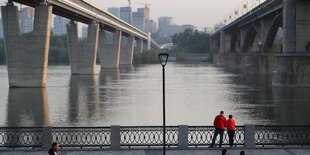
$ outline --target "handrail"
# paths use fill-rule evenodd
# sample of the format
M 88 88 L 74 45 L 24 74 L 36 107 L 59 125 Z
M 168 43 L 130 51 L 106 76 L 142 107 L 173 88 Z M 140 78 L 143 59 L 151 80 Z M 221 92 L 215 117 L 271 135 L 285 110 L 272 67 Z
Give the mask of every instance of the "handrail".
M 114 145 L 117 144 L 116 148 L 135 148 L 133 147 L 146 148 L 157 147 L 162 146 L 163 139 L 162 130 L 162 126 L 113 126 L 109 127 L 0 127 L 0 147 L 9 148 L 16 148 L 20 147 L 31 148 L 49 146 L 51 142 L 55 141 L 60 143 L 62 147 L 79 148 L 89 147 L 110 148 Z M 235 133 L 234 146 L 242 147 L 249 143 L 253 142 L 254 146 L 252 147 L 280 147 L 289 145 L 300 146 L 310 146 L 310 125 L 296 126 L 276 126 L 260 125 L 252 126 L 251 131 L 248 130 L 250 125 L 246 125 L 244 126 L 237 126 Z M 167 146 L 178 148 L 180 143 L 185 144 L 191 148 L 205 147 L 210 146 L 214 132 L 214 126 L 189 126 L 183 125 L 181 126 L 167 126 L 166 131 L 166 138 Z M 228 137 L 227 132 L 224 132 L 223 147 L 228 146 Z M 52 139 L 46 141 L 50 143 L 44 144 L 50 134 Z M 247 141 L 251 139 L 254 141 Z M 253 133 L 254 135 L 248 134 Z

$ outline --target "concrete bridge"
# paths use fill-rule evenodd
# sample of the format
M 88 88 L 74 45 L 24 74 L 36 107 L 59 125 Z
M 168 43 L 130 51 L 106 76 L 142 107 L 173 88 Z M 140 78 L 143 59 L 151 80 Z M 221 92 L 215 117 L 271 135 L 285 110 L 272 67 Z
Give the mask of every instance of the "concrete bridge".
M 48 58 L 50 38 L 51 21 L 52 13 L 65 17 L 72 20 L 67 26 L 68 36 L 68 48 L 70 57 L 71 69 L 71 74 L 95 74 L 96 57 L 98 51 L 99 55 L 101 68 L 117 68 L 121 65 L 132 65 L 133 53 L 141 53 L 144 48 L 153 48 L 159 50 L 160 48 L 158 44 L 149 37 L 151 36 L 143 32 L 110 14 L 95 7 L 83 1 L 69 0 L 8 0 L 7 5 L 1 7 L 3 23 L 5 46 L 10 87 L 46 87 L 46 77 L 48 62 Z M 26 5 L 31 6 L 35 8 L 34 31 L 29 35 L 21 35 L 19 25 L 19 16 L 18 9 L 12 2 L 17 2 Z M 88 35 L 86 41 L 78 41 L 77 22 L 88 24 Z M 112 43 L 108 43 L 106 37 L 107 32 L 112 33 Z
M 293 86 L 310 87 L 310 0 L 267 0 L 252 10 L 216 32 L 212 36 L 212 48 L 214 52 L 214 63 L 219 66 L 225 66 L 231 69 L 244 71 L 248 75 L 272 75 L 272 85 L 288 87 Z M 276 36 L 281 36 L 283 33 L 283 39 L 278 40 L 280 44 L 277 48 L 275 41 Z

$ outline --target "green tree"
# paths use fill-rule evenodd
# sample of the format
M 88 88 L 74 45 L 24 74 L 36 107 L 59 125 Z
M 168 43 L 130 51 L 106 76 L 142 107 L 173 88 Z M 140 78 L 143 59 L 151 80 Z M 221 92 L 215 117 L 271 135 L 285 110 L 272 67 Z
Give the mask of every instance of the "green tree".
M 158 63 L 158 56 L 157 58 L 158 52 L 155 50 L 146 50 L 142 52 L 141 57 L 141 63 L 144 64 L 153 64 Z
M 67 35 L 63 35 L 59 36 L 51 35 L 50 41 L 49 58 L 49 64 L 69 64 L 69 53 L 67 47 Z
M 194 31 L 191 29 L 186 29 L 183 33 L 175 34 L 172 38 L 173 43 L 177 45 L 180 49 L 181 48 L 185 49 L 185 52 L 190 53 L 205 53 L 209 52 L 210 44 L 210 34 L 202 32 Z

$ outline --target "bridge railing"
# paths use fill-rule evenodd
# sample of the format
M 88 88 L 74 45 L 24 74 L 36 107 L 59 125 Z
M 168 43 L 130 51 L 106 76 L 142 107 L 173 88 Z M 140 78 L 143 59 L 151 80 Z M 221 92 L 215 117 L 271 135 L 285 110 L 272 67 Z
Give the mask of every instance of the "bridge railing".
M 133 148 L 142 148 L 146 149 L 151 148 L 158 148 L 162 147 L 163 141 L 163 132 L 161 126 L 113 126 L 109 127 L 0 127 L 0 147 L 5 148 L 39 148 L 46 149 L 50 147 L 51 143 L 55 141 L 61 144 L 61 148 L 80 148 L 91 147 L 112 149 Z M 276 126 L 247 125 L 243 126 L 237 126 L 237 129 L 235 133 L 234 147 L 246 147 L 250 148 L 259 147 L 273 147 L 296 146 L 310 146 L 310 125 L 300 126 Z M 183 125 L 179 126 L 166 126 L 166 143 L 168 148 L 178 148 L 182 149 L 187 148 L 200 148 L 207 147 L 211 144 L 214 131 L 214 127 L 210 126 L 190 126 Z M 223 147 L 228 147 L 229 142 L 226 130 L 224 133 Z M 217 144 L 219 140 L 219 137 L 217 137 Z

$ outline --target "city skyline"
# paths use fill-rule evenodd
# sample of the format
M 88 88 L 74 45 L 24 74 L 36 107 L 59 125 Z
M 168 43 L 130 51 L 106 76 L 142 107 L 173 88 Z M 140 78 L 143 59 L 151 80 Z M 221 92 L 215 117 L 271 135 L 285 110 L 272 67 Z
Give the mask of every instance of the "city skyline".
M 219 24 L 220 22 L 224 22 L 224 19 L 229 20 L 229 16 L 231 15 L 233 21 L 235 15 L 235 11 L 238 10 L 238 16 L 243 12 L 242 8 L 244 4 L 248 4 L 248 12 L 251 6 L 265 1 L 266 0 L 216 0 L 218 1 L 210 0 L 202 0 L 182 1 L 182 3 L 177 0 L 169 0 L 169 4 L 164 0 L 148 0 L 144 1 L 140 0 L 131 0 L 131 5 L 133 10 L 137 10 L 137 8 L 142 8 L 146 4 L 151 4 L 147 6 L 149 6 L 151 11 L 150 14 L 150 18 L 158 23 L 158 18 L 164 16 L 174 17 L 174 23 L 179 25 L 190 24 L 197 26 L 198 29 L 202 30 L 206 27 L 209 28 L 213 28 L 215 24 Z M 128 6 L 128 0 L 83 0 L 101 9 L 108 11 L 108 7 L 124 7 Z M 0 0 L 0 3 L 3 5 L 8 1 L 6 0 Z M 183 11 L 187 9 L 189 11 Z M 194 15 L 197 18 L 193 18 Z
M 213 28 L 214 25 L 224 20 L 225 17 L 228 18 L 230 14 L 234 14 L 234 10 L 238 10 L 238 7 L 241 7 L 243 3 L 249 2 L 248 3 L 249 6 L 253 4 L 250 3 L 258 3 L 258 1 L 262 2 L 264 0 L 216 0 L 218 1 L 210 0 L 202 0 L 182 1 L 182 3 L 177 0 L 169 0 L 169 4 L 164 0 L 149 0 L 145 2 L 138 0 L 134 1 L 132 0 L 131 3 L 133 10 L 143 7 L 144 4 L 150 4 L 151 14 L 151 19 L 157 21 L 158 17 L 165 16 L 169 16 L 174 18 L 174 23 L 180 25 L 186 24 L 190 24 L 194 25 L 198 27 L 198 29 L 203 29 L 204 27 Z M 84 0 L 91 4 L 96 6 L 101 9 L 106 10 L 110 7 L 121 7 L 128 6 L 128 0 Z M 197 18 L 193 18 L 194 15 Z

